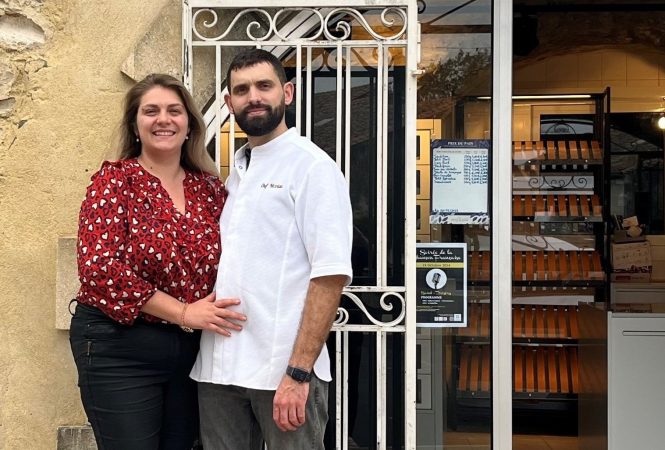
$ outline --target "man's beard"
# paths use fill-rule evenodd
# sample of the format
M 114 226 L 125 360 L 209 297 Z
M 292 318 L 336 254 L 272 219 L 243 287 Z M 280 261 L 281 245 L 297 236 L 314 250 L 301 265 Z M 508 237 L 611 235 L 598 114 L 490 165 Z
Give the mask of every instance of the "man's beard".
M 284 116 L 285 110 L 285 104 L 283 99 L 278 106 L 274 108 L 264 105 L 266 109 L 266 114 L 262 116 L 248 118 L 248 110 L 252 109 L 252 107 L 248 107 L 243 111 L 235 114 L 235 119 L 237 123 L 248 136 L 257 137 L 266 135 L 272 132 L 281 122 Z

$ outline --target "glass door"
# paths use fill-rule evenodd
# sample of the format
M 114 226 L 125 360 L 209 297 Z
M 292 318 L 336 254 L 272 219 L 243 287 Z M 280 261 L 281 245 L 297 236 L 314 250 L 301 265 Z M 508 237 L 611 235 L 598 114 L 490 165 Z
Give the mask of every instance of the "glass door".
M 492 318 L 491 261 L 492 248 L 490 159 L 494 149 L 492 145 L 492 43 L 493 5 L 491 0 L 466 1 L 438 0 L 422 2 L 419 17 L 421 25 L 421 67 L 425 70 L 418 80 L 418 109 L 416 159 L 416 179 L 417 277 L 421 282 L 417 289 L 417 449 L 490 449 L 492 444 Z M 441 256 L 442 252 L 461 254 L 462 268 Z
M 533 95 L 516 97 L 514 101 L 515 127 L 513 134 L 513 193 L 512 197 L 513 225 L 512 249 L 513 263 L 512 329 L 513 341 L 513 449 L 529 449 L 537 446 L 571 449 L 586 448 L 582 441 L 584 434 L 606 419 L 601 409 L 589 410 L 589 400 L 601 386 L 585 383 L 602 378 L 586 334 L 598 316 L 603 317 L 605 312 L 597 307 L 607 303 L 607 248 L 606 225 L 609 215 L 607 125 L 609 96 L 608 92 L 568 95 Z

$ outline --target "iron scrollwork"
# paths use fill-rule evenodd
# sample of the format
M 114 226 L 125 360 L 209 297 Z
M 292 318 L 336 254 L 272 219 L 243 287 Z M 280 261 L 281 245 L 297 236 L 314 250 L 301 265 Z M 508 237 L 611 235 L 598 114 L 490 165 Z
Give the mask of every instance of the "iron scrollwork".
M 540 176 L 538 177 L 533 177 L 528 180 L 529 187 L 533 189 L 555 189 L 555 190 L 576 188 L 574 189 L 585 189 L 589 187 L 589 181 L 587 177 L 583 176 L 560 176 L 556 177 L 550 176 Z
M 392 327 L 402 323 L 406 313 L 406 302 L 404 296 L 398 292 L 384 292 L 379 299 L 379 304 L 382 310 L 390 313 L 394 308 L 393 302 L 388 301 L 388 297 L 394 297 L 398 299 L 399 313 L 395 318 L 386 322 L 376 318 L 368 311 L 363 302 L 355 293 L 346 291 L 341 294 L 348 298 L 362 311 L 365 316 L 372 324 L 383 327 Z M 348 310 L 343 307 L 339 307 L 337 311 L 337 315 L 333 325 L 347 325 L 350 317 Z
M 373 38 L 379 41 L 387 41 L 399 39 L 404 36 L 407 26 L 407 14 L 405 8 L 389 7 L 381 10 L 379 17 L 382 27 L 391 31 L 384 34 L 376 31 L 369 23 L 361 10 L 345 7 L 334 8 L 323 14 L 318 8 L 286 8 L 272 14 L 264 9 L 250 8 L 237 12 L 234 18 L 226 29 L 212 36 L 208 36 L 199 27 L 211 30 L 219 24 L 219 12 L 213 8 L 202 8 L 193 13 L 193 21 L 192 32 L 200 40 L 209 42 L 222 40 L 229 36 L 238 22 L 245 16 L 258 17 L 247 25 L 245 32 L 249 40 L 259 42 L 275 38 L 282 41 L 286 41 L 288 37 L 284 35 L 278 27 L 278 23 L 285 23 L 283 15 L 304 12 L 312 13 L 309 19 L 313 18 L 319 23 L 308 36 L 300 39 L 307 41 L 326 39 L 332 41 L 343 41 L 351 38 L 352 23 L 356 21 Z M 257 18 L 262 18 L 264 23 L 260 22 Z M 397 32 L 392 32 L 394 28 L 398 28 Z

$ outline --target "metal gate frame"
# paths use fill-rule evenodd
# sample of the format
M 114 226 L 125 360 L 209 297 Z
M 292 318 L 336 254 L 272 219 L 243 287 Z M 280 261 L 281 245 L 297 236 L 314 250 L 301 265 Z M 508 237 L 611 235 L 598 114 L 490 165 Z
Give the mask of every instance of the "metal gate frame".
M 311 111 L 311 76 L 312 48 L 335 48 L 350 61 L 352 46 L 375 48 L 378 56 L 377 77 L 379 89 L 376 108 L 382 118 L 377 121 L 377 224 L 377 281 L 375 286 L 349 286 L 342 294 L 357 305 L 371 324 L 350 324 L 348 311 L 340 307 L 333 327 L 336 343 L 336 401 L 335 432 L 337 449 L 346 450 L 348 445 L 347 400 L 348 372 L 348 334 L 355 332 L 374 333 L 376 341 L 377 413 L 376 445 L 378 450 L 386 450 L 386 344 L 388 332 L 405 334 L 404 371 L 405 394 L 404 429 L 405 449 L 416 449 L 416 328 L 415 324 L 416 162 L 416 78 L 419 74 L 420 30 L 417 18 L 416 0 L 337 0 L 333 1 L 293 0 L 253 0 L 249 9 L 246 1 L 204 0 L 183 0 L 183 80 L 188 89 L 193 92 L 193 49 L 198 46 L 215 48 L 215 97 L 210 108 L 204 112 L 207 128 L 206 143 L 215 140 L 215 158 L 220 163 L 220 126 L 228 119 L 230 123 L 230 143 L 234 142 L 234 122 L 223 100 L 221 61 L 221 47 L 257 46 L 281 56 L 287 47 L 296 48 L 296 118 L 299 131 L 304 124 L 306 137 L 311 137 L 311 115 L 307 114 L 305 124 L 301 123 L 302 71 L 305 70 L 307 85 L 305 112 Z M 387 214 L 388 102 L 387 51 L 395 47 L 403 47 L 406 58 L 405 97 L 405 177 L 404 286 L 387 285 Z M 342 142 L 342 126 L 350 131 L 350 76 L 346 76 L 346 102 L 338 94 L 336 109 L 336 160 L 349 182 L 351 160 L 349 132 L 344 133 L 345 138 Z M 388 323 L 373 317 L 365 307 L 360 297 L 362 293 L 380 294 L 380 307 L 388 313 L 395 307 L 388 300 L 391 296 L 401 308 Z M 339 21 L 336 29 L 340 34 L 332 35 L 328 29 L 329 22 L 341 14 L 350 15 L 374 39 L 350 40 L 350 25 Z M 252 13 L 263 18 L 268 30 L 260 35 L 261 24 L 255 20 L 245 29 L 246 39 L 225 41 L 240 17 Z M 232 9 L 236 15 L 226 30 L 211 37 L 198 28 L 211 29 L 219 24 L 219 12 Z M 379 13 L 383 27 L 399 30 L 387 36 L 375 31 L 362 15 L 369 10 Z M 343 66 L 343 58 L 337 58 L 337 91 L 342 91 L 343 69 L 350 75 L 350 65 Z M 284 13 L 293 16 L 286 24 L 281 23 Z M 228 157 L 232 166 L 234 149 L 231 144 Z M 306 62 L 302 61 L 303 48 L 306 53 Z

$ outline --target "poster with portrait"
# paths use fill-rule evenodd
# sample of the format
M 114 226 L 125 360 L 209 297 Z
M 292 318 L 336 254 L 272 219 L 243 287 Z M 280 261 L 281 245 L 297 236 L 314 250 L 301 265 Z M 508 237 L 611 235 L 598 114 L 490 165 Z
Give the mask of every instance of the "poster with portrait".
M 467 327 L 467 280 L 466 276 L 467 254 L 465 243 L 417 243 L 416 248 L 416 287 L 417 291 L 416 312 L 417 327 Z
M 431 207 L 430 224 L 489 224 L 488 207 L 488 194 L 489 140 L 434 140 L 431 147 Z

